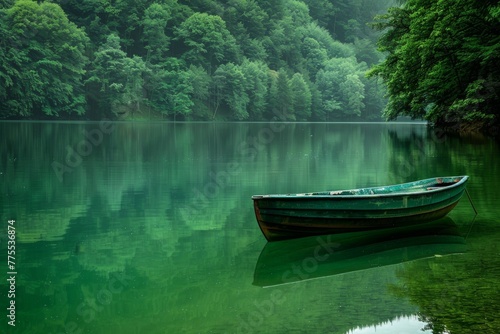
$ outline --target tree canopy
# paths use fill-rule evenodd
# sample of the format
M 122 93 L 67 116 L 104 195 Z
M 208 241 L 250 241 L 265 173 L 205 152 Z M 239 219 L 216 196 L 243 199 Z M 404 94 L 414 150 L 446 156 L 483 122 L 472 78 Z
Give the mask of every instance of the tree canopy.
M 498 107 L 500 96 L 500 69 L 497 65 L 500 61 L 500 6 L 498 1 L 450 0 L 431 1 L 425 0 L 406 0 L 401 7 L 391 7 L 387 14 L 379 16 L 374 26 L 385 32 L 379 42 L 380 50 L 387 53 L 387 58 L 380 64 L 373 67 L 370 74 L 381 76 L 388 88 L 389 100 L 385 114 L 390 120 L 400 115 L 422 118 L 438 124 L 473 125 L 483 127 L 498 123 Z
M 88 59 L 85 53 L 85 49 L 89 41 L 84 32 L 73 23 L 68 20 L 61 7 L 52 3 L 38 3 L 28 0 L 17 0 L 11 7 L 0 11 L 0 38 L 1 42 L 0 61 L 0 113 L 1 117 L 18 116 L 33 116 L 39 118 L 46 116 L 57 116 L 63 114 L 84 114 L 85 98 L 83 88 L 83 77 Z
M 115 1 L 65 0 L 38 1 L 28 0 L 11 0 L 0 3 L 0 118 L 37 118 L 96 119 L 104 117 L 151 117 L 182 120 L 266 120 L 274 118 L 276 109 L 286 113 L 286 119 L 306 121 L 372 119 L 380 116 L 385 103 L 383 89 L 377 89 L 376 83 L 364 79 L 368 67 L 384 59 L 382 53 L 376 51 L 377 32 L 367 26 L 376 14 L 383 14 L 394 1 L 348 0 L 329 1 L 325 0 L 207 0 L 119 0 Z

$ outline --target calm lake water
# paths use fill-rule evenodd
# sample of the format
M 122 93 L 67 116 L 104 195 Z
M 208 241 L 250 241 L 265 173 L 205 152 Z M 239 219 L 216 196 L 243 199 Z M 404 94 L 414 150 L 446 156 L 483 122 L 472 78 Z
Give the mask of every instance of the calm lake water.
M 469 140 L 444 136 L 420 124 L 166 123 L 30 123 L 0 122 L 0 267 L 1 333 L 342 333 L 497 333 L 500 327 L 500 211 L 499 207 L 500 169 L 499 146 L 488 140 Z M 392 184 L 430 177 L 469 174 L 468 189 L 478 213 L 476 217 L 466 195 L 446 218 L 423 227 L 374 240 L 362 234 L 363 243 L 341 236 L 302 239 L 267 244 L 255 220 L 251 198 L 252 194 L 306 192 Z M 15 235 L 15 255 L 8 268 L 8 240 Z M 10 316 L 15 315 L 15 328 L 8 324 Z M 6 309 L 15 301 L 15 312 Z

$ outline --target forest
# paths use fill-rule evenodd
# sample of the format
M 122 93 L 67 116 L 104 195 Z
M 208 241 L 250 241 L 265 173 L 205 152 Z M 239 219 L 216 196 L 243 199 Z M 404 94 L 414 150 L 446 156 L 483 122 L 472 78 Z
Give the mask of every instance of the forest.
M 1 0 L 0 5 L 0 119 L 96 119 L 109 118 L 185 120 L 268 120 L 275 119 L 295 121 L 378 120 L 386 103 L 384 86 L 381 80 L 368 79 L 365 75 L 369 67 L 383 60 L 383 54 L 376 50 L 376 42 L 380 33 L 368 26 L 375 15 L 384 13 L 393 1 L 349 0 L 133 0 L 98 1 L 55 0 L 51 1 Z
M 54 0 L 48 1 L 0 0 L 0 119 L 138 119 L 248 121 L 286 120 L 299 121 L 377 120 L 408 116 L 440 124 L 472 124 L 479 127 L 498 124 L 497 109 L 500 93 L 500 70 L 498 66 L 500 51 L 500 6 L 497 1 L 451 0 L 209 0 Z

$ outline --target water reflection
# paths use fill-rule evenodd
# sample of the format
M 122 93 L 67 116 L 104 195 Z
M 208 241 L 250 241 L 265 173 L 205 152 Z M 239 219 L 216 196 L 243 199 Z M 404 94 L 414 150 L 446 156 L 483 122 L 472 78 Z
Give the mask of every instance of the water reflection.
M 395 264 L 428 257 L 462 253 L 466 251 L 465 240 L 451 218 L 446 217 L 437 221 L 414 226 L 388 229 L 379 231 L 359 232 L 313 237 L 267 243 L 261 252 L 255 268 L 253 284 L 264 287 L 284 284 L 341 274 L 349 272 Z
M 399 317 L 390 321 L 385 322 L 370 326 L 359 328 L 359 327 L 348 331 L 346 334 L 373 334 L 377 333 L 390 334 L 399 334 L 403 333 L 410 334 L 433 333 L 431 329 L 426 329 L 426 323 L 421 321 L 415 314 L 411 316 L 407 316 Z
M 0 223 L 3 230 L 8 219 L 16 219 L 19 266 L 16 298 L 20 333 L 60 333 L 81 331 L 85 333 L 233 333 L 239 330 L 256 333 L 283 333 L 306 331 L 314 333 L 342 333 L 416 314 L 439 333 L 446 327 L 453 334 L 488 332 L 499 327 L 499 259 L 500 231 L 497 188 L 500 184 L 500 151 L 494 142 L 467 142 L 455 137 L 436 141 L 424 126 L 404 124 L 287 124 L 264 141 L 254 142 L 263 128 L 272 128 L 267 124 L 138 124 L 116 123 L 111 132 L 95 139 L 90 153 L 82 143 L 88 133 L 100 128 L 98 123 L 0 123 Z M 479 213 L 464 245 L 460 235 L 467 234 L 474 212 L 463 199 L 449 215 L 455 225 L 445 223 L 441 233 L 406 234 L 393 239 L 383 235 L 374 240 L 363 237 L 332 241 L 339 244 L 331 255 L 323 248 L 316 254 L 317 240 L 308 245 L 291 244 L 285 253 L 267 247 L 256 222 L 250 197 L 256 193 L 291 193 L 394 184 L 439 175 L 471 175 L 468 187 Z M 52 162 L 65 163 L 70 148 L 83 152 L 82 159 L 59 179 Z M 299 284 L 282 284 L 283 274 L 292 269 L 290 277 Z M 0 253 L 6 254 L 6 233 L 0 233 Z M 281 303 L 264 309 L 273 292 Z M 456 256 L 434 256 L 455 252 L 463 246 L 468 251 Z M 6 302 L 6 289 L 1 288 L 0 299 Z M 316 255 L 325 261 L 303 261 Z M 412 170 L 404 169 L 408 160 Z M 122 285 L 113 283 L 120 277 Z M 298 265 L 299 275 L 292 271 Z M 442 243 L 443 238 L 455 241 Z

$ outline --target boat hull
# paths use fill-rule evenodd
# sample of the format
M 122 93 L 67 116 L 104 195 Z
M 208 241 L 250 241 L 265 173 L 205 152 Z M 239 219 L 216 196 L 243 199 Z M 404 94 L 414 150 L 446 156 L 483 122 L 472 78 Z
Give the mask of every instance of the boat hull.
M 255 214 L 260 228 L 267 240 L 272 241 L 317 235 L 369 230 L 411 225 L 432 221 L 446 216 L 456 205 L 462 196 L 465 189 L 467 177 L 450 177 L 456 180 L 449 186 L 428 190 L 427 183 L 432 184 L 429 180 L 417 181 L 424 185 L 421 191 L 407 191 L 400 185 L 384 187 L 352 190 L 357 195 L 327 195 L 323 193 L 315 193 L 300 195 L 275 195 L 253 196 Z M 389 189 L 388 193 L 381 194 L 358 195 L 360 193 L 377 191 L 381 189 Z M 399 191 L 390 194 L 390 187 Z M 409 190 L 414 183 L 405 184 Z M 339 192 L 330 192 L 336 194 Z

